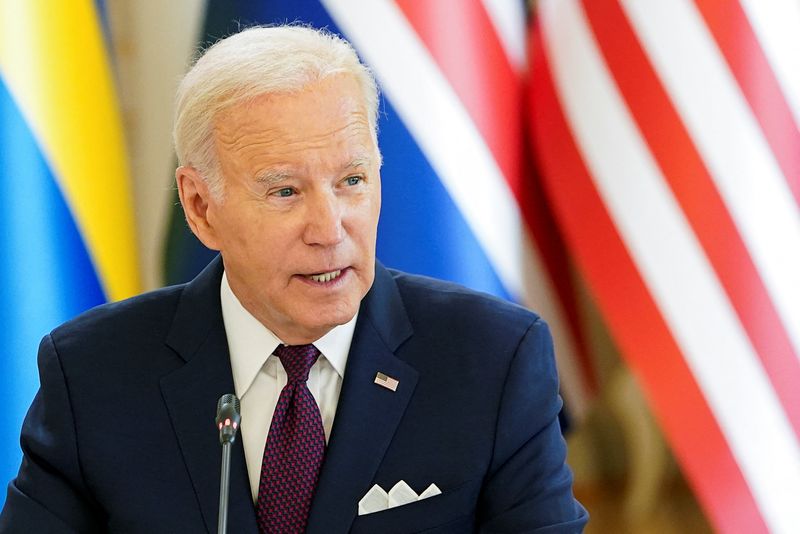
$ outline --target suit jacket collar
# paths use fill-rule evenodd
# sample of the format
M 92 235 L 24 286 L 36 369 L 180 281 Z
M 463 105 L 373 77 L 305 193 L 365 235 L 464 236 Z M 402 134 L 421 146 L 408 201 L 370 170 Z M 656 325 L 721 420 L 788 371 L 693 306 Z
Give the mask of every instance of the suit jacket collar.
M 197 349 L 214 333 L 220 328 L 224 331 L 219 293 L 223 267 L 221 256 L 217 256 L 190 282 L 184 286 L 169 333 L 165 343 L 187 362 L 197 353 Z
M 227 340 L 222 320 L 219 291 L 222 268 L 221 258 L 217 257 L 191 282 L 184 287 L 166 343 L 187 363 L 161 379 L 161 392 L 168 409 L 183 458 L 208 531 L 216 533 L 217 525 L 221 448 L 214 422 L 216 403 L 221 395 L 234 392 Z M 250 492 L 245 459 L 241 440 L 236 440 L 232 449 L 228 523 L 230 532 L 258 532 L 255 513 Z
M 395 352 L 412 334 L 412 328 L 393 277 L 378 263 L 374 284 L 362 303 L 338 404 L 335 420 L 320 477 L 307 528 L 307 534 L 315 534 L 347 532 L 357 513 L 357 503 L 369 489 L 390 442 L 415 389 L 418 377 L 417 371 L 395 356 Z M 379 371 L 399 381 L 395 392 L 376 384 L 374 379 Z
M 309 534 L 348 531 L 357 513 L 357 502 L 368 490 L 415 388 L 418 376 L 417 371 L 395 356 L 395 352 L 413 333 L 398 289 L 390 273 L 378 263 L 374 284 L 362 302 L 351 348 L 334 423 L 307 528 Z M 221 258 L 217 257 L 206 269 L 184 288 L 166 343 L 187 363 L 161 380 L 162 392 L 208 531 L 215 532 L 217 519 L 219 470 L 221 450 L 213 424 L 215 403 L 221 395 L 234 391 L 227 342 L 221 314 L 219 286 L 223 268 Z M 257 532 L 255 513 L 250 493 L 245 460 L 241 440 L 237 440 L 232 451 L 229 515 L 230 532 Z M 378 371 L 396 379 L 400 383 L 395 392 L 373 383 Z

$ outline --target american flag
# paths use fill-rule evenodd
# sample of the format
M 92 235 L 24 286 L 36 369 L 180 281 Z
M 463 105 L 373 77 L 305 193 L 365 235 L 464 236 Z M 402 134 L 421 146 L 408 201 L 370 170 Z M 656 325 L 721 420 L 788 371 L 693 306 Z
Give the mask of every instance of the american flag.
M 534 131 L 533 147 L 562 230 L 626 360 L 638 376 L 684 470 L 715 527 L 722 532 L 800 533 L 800 244 L 800 3 L 796 0 L 542 0 L 537 3 L 537 22 L 530 34 L 532 76 L 529 117 Z
M 385 161 L 383 176 L 383 204 L 378 239 L 378 257 L 390 266 L 452 280 L 528 305 L 545 317 L 553 332 L 568 414 L 580 420 L 597 386 L 579 324 L 567 257 L 543 192 L 534 178 L 525 139 L 525 85 L 528 71 L 525 2 L 514 0 L 369 0 L 320 0 L 336 28 L 353 44 L 375 74 L 386 102 L 380 125 L 380 141 Z
M 378 372 L 374 381 L 374 383 L 392 391 L 396 391 L 399 384 L 398 380 L 383 373 Z

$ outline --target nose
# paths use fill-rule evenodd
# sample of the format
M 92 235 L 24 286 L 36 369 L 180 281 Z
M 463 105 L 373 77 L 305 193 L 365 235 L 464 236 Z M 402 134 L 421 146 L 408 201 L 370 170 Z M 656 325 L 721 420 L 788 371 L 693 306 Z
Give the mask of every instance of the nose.
M 307 209 L 305 214 L 306 220 L 304 235 L 304 242 L 309 245 L 332 246 L 339 244 L 344 238 L 344 229 L 342 224 L 343 208 L 341 201 L 336 195 L 331 193 L 325 194 L 314 195 L 313 200 L 307 204 Z

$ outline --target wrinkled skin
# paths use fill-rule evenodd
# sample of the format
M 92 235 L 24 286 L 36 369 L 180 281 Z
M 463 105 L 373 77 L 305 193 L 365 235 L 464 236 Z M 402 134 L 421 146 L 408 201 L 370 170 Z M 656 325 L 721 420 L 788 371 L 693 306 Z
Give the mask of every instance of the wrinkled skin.
M 222 200 L 211 195 L 200 173 L 192 167 L 180 167 L 176 173 L 180 196 L 190 228 L 205 245 L 221 252 L 230 287 L 245 308 L 287 344 L 311 343 L 337 325 L 344 324 L 356 314 L 361 300 L 373 284 L 377 225 L 380 208 L 380 155 L 371 135 L 367 112 L 358 84 L 351 75 L 337 75 L 312 84 L 300 92 L 265 95 L 248 104 L 235 106 L 215 117 L 215 144 L 224 182 Z M 316 275 L 332 272 L 331 278 Z

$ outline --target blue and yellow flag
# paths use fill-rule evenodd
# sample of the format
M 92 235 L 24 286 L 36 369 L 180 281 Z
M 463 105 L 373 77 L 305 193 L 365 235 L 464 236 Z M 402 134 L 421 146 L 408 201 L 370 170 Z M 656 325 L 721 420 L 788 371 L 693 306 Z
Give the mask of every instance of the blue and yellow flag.
M 93 0 L 74 0 L 67 2 L 0 0 L 0 204 L 0 328 L 0 389 L 4 402 L 0 415 L 0 484 L 14 477 L 21 457 L 18 442 L 19 431 L 25 412 L 37 389 L 36 355 L 39 339 L 56 325 L 97 304 L 129 296 L 139 291 L 139 284 L 129 178 L 119 114 L 100 16 Z

